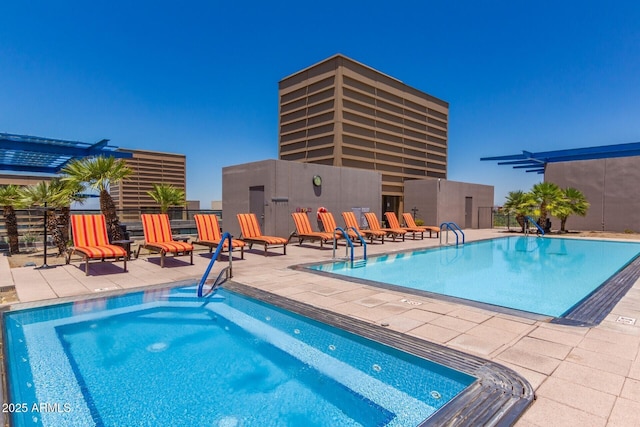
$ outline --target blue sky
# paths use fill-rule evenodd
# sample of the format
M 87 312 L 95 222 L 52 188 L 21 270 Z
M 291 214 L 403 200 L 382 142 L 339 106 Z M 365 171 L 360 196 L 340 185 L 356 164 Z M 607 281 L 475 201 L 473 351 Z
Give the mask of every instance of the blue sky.
M 106 138 L 119 147 L 183 153 L 187 156 L 187 199 L 202 201 L 202 208 L 221 198 L 221 167 L 277 157 L 278 80 L 339 52 L 450 103 L 448 179 L 494 185 L 498 205 L 509 190 L 528 189 L 543 177 L 481 161 L 480 157 L 569 148 L 640 141 L 640 2 L 550 1 L 325 1 L 321 2 L 209 1 L 21 1 L 0 2 L 0 132 L 94 142 Z

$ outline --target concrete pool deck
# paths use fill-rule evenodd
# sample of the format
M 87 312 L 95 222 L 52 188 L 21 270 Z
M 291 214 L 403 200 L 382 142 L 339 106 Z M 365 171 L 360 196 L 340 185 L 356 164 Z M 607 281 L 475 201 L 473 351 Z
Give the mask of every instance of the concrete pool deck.
M 332 254 L 331 246 L 320 249 L 318 242 L 300 247 L 292 242 L 287 248 L 287 255 L 282 255 L 282 247 L 269 250 L 270 256 L 264 257 L 260 248 L 245 253 L 245 260 L 233 259 L 233 281 L 318 307 L 379 325 L 384 323 L 390 329 L 478 356 L 511 368 L 528 380 L 535 390 L 537 399 L 518 421 L 517 426 L 639 426 L 640 420 L 640 280 L 636 282 L 600 325 L 593 327 L 580 327 L 551 324 L 547 321 L 496 312 L 488 309 L 410 294 L 336 279 L 289 268 L 294 265 L 331 260 Z M 49 269 L 36 269 L 29 267 L 9 269 L 7 258 L 0 255 L 0 287 L 15 285 L 20 302 L 32 302 L 87 295 L 186 280 L 198 281 L 209 262 L 208 251 L 196 251 L 193 265 L 189 265 L 187 257 L 168 258 L 164 269 L 159 268 L 159 258 L 153 255 L 128 262 L 129 273 L 122 273 L 122 263 L 90 263 L 91 276 L 85 276 L 77 259 L 72 264 Z M 374 254 L 439 245 L 438 238 L 368 245 L 368 254 Z M 503 232 L 492 230 L 466 230 L 467 241 L 504 236 Z M 215 276 L 228 262 L 215 263 L 211 277 Z M 345 249 L 341 245 L 336 254 L 343 257 Z M 629 319 L 637 319 L 633 325 Z

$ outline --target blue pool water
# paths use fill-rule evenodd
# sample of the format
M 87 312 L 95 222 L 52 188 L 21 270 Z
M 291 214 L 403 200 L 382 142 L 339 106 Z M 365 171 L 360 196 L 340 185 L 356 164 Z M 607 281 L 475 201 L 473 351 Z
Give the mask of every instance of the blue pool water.
M 447 246 L 408 253 L 392 254 L 369 259 L 365 267 L 352 269 L 345 261 L 314 266 L 310 268 L 350 277 L 384 283 L 556 317 L 561 316 L 586 297 L 610 277 L 640 254 L 640 243 L 585 240 L 560 238 L 508 237 L 470 243 L 460 246 Z
M 205 303 L 192 297 L 194 287 L 151 291 L 123 296 L 5 313 L 5 327 L 9 391 L 14 425 L 73 426 L 315 426 L 405 426 L 418 425 L 472 383 L 476 378 L 252 299 L 222 289 Z

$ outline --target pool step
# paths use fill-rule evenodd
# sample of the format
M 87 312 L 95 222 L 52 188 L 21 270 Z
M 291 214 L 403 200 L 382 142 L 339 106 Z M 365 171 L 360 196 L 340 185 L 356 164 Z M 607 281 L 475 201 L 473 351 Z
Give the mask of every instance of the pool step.
M 358 268 L 365 267 L 367 263 L 367 260 L 365 259 L 357 259 L 359 260 L 354 260 L 352 264 L 351 263 L 351 268 Z

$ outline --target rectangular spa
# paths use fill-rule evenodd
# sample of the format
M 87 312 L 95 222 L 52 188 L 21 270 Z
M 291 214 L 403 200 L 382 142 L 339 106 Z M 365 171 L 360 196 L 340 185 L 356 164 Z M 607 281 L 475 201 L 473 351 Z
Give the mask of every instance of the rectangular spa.
M 209 299 L 196 299 L 194 287 L 158 290 L 5 313 L 4 318 L 8 387 L 13 425 L 20 426 L 198 426 L 250 426 L 311 425 L 417 426 L 475 381 L 474 377 L 230 291 L 220 290 Z
M 326 272 L 347 278 L 362 280 L 374 284 L 390 285 L 494 305 L 544 315 L 558 317 L 562 316 L 586 298 L 609 278 L 640 255 L 640 243 L 581 239 L 526 237 L 507 237 L 469 243 L 459 246 L 447 246 L 403 253 L 398 253 L 368 258 L 366 266 L 352 269 L 349 262 L 338 262 L 309 266 L 314 270 Z

